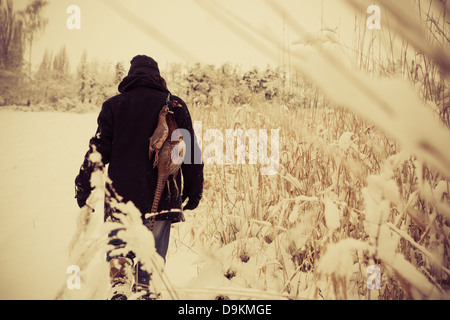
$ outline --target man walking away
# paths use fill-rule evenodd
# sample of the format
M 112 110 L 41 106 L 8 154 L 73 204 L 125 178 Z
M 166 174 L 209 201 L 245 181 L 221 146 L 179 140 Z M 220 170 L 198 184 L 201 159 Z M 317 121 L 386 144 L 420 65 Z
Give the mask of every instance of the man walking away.
M 132 201 L 142 214 L 142 222 L 150 229 L 150 223 L 146 213 L 150 213 L 157 184 L 158 168 L 153 166 L 154 160 L 149 158 L 149 140 L 158 125 L 158 116 L 170 93 L 164 80 L 160 74 L 157 62 L 148 56 L 138 55 L 132 59 L 128 75 L 123 79 L 118 88 L 120 93 L 104 102 L 98 117 L 98 126 L 96 134 L 90 141 L 90 146 L 75 182 L 76 188 L 76 198 L 80 208 L 86 205 L 86 201 L 91 192 L 90 177 L 94 170 L 88 159 L 93 149 L 100 153 L 104 164 L 109 164 L 108 171 L 113 187 L 125 202 Z M 186 157 L 174 182 L 171 180 L 162 193 L 156 217 L 152 227 L 157 252 L 165 259 L 168 247 L 171 223 L 184 221 L 183 210 L 194 210 L 202 197 L 203 185 L 203 165 L 199 159 L 200 150 L 193 129 L 191 117 L 185 102 L 178 97 L 172 96 L 182 106 L 173 110 L 177 126 L 190 134 L 190 139 L 186 139 Z M 148 290 L 150 276 L 139 267 L 138 259 L 132 251 L 124 256 L 112 256 L 108 252 L 107 259 L 110 263 L 110 274 L 113 291 L 113 299 L 126 299 L 132 273 L 136 277 L 134 290 Z M 123 245 L 114 232 L 110 234 L 110 243 L 117 246 Z M 105 220 L 113 219 L 111 208 L 105 203 Z M 182 208 L 182 202 L 188 200 L 186 205 Z

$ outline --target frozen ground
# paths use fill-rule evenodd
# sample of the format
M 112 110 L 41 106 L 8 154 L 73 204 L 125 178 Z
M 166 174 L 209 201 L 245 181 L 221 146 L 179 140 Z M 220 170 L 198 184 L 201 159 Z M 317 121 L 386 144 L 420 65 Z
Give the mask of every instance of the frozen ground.
M 9 110 L 0 110 L 0 240 L 0 299 L 54 299 L 57 293 L 65 284 L 68 277 L 66 270 L 70 262 L 67 247 L 73 236 L 79 211 L 74 198 L 74 186 L 73 182 L 87 148 L 88 141 L 95 131 L 97 114 L 77 114 L 42 112 L 21 112 Z M 178 287 L 186 285 L 196 273 L 195 254 L 187 248 L 172 241 L 165 271 L 174 285 Z
M 0 295 L 0 299 L 107 299 L 108 269 L 102 252 L 88 257 L 89 266 L 81 268 L 81 290 L 67 290 L 66 282 L 70 275 L 65 272 L 74 262 L 74 257 L 69 255 L 69 244 L 74 237 L 80 212 L 74 198 L 74 182 L 91 136 L 95 133 L 97 113 L 75 114 L 51 112 L 21 112 L 0 108 Z M 214 212 L 208 209 L 208 200 L 216 195 L 209 187 L 198 210 L 186 213 L 187 221 L 173 226 L 165 273 L 181 299 L 212 299 L 222 294 L 232 299 L 241 298 L 273 299 L 286 298 L 286 284 L 294 284 L 289 296 L 298 299 L 317 299 L 321 297 L 334 297 L 333 289 L 324 276 L 317 281 L 311 272 L 301 270 L 292 262 L 290 247 L 303 248 L 309 235 L 317 225 L 316 210 L 302 211 L 301 223 L 290 229 L 280 233 L 271 241 L 261 241 L 257 234 L 271 235 L 269 227 L 262 221 L 241 219 L 238 210 L 234 216 L 225 215 L 214 218 Z M 352 264 L 354 251 L 363 248 L 368 249 L 369 244 L 355 239 L 345 239 L 332 246 L 318 263 L 325 274 L 337 274 L 347 281 L 346 298 L 367 299 L 359 294 L 359 285 L 365 288 L 366 269 L 358 263 Z M 390 261 L 395 271 L 417 288 L 414 297 L 420 299 L 437 297 L 449 299 L 447 293 L 438 291 L 414 265 L 407 261 L 403 253 L 395 251 L 398 246 L 399 235 L 388 230 L 386 224 L 378 253 L 385 261 Z M 322 223 L 322 232 L 330 234 L 339 226 L 335 217 L 342 214 L 328 199 L 325 203 L 326 228 Z M 381 190 L 392 190 L 393 182 L 381 175 L 369 179 L 369 190 L 374 198 L 382 196 Z M 232 225 L 239 231 L 227 242 L 214 241 L 224 224 L 223 217 L 239 219 Z M 443 180 L 434 188 L 436 202 L 442 198 L 442 186 L 446 187 L 448 183 Z M 283 213 L 288 209 L 280 209 L 283 201 L 270 208 L 269 214 Z M 437 242 L 437 266 L 442 267 L 439 261 L 445 247 Z M 379 205 L 369 202 L 370 214 L 380 214 Z M 346 145 L 345 133 L 338 142 L 339 147 Z M 85 244 L 79 241 L 78 249 L 84 252 Z M 100 214 L 99 226 L 103 225 L 101 209 L 95 212 Z M 302 197 L 301 201 L 313 201 L 313 197 Z M 427 249 L 419 246 L 420 250 L 431 256 Z M 335 159 L 346 159 L 339 152 Z M 409 235 L 402 236 L 413 242 Z M 166 291 L 162 298 L 169 298 Z M 317 241 L 327 241 L 325 237 Z M 371 233 L 376 229 L 368 229 Z

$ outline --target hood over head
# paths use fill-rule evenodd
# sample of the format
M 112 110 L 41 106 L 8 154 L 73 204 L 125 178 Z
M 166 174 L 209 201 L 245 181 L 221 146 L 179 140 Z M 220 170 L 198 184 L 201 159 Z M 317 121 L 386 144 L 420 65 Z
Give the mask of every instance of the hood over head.
M 122 81 L 119 85 L 118 89 L 121 94 L 127 91 L 136 87 L 148 87 L 163 91 L 169 93 L 169 91 L 160 83 L 154 77 L 160 77 L 160 74 L 157 62 L 153 59 L 145 55 L 136 55 L 131 61 L 131 65 L 128 74 Z

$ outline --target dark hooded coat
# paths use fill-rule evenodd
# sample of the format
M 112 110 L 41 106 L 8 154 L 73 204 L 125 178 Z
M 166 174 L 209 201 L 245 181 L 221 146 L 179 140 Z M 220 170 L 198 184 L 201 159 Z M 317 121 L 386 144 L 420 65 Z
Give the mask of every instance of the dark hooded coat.
M 88 159 L 94 145 L 101 155 L 104 165 L 109 164 L 108 171 L 109 177 L 116 192 L 123 198 L 124 202 L 132 201 L 143 215 L 150 212 L 157 182 L 157 168 L 153 168 L 153 159 L 149 159 L 148 153 L 149 145 L 149 137 L 153 134 L 158 122 L 159 111 L 166 103 L 169 91 L 165 88 L 152 77 L 155 73 L 155 68 L 136 68 L 132 61 L 132 66 L 129 73 L 119 85 L 119 94 L 105 101 L 98 117 L 98 126 L 96 134 L 90 141 L 90 149 L 87 153 L 78 175 L 75 180 L 76 188 L 76 197 L 80 207 L 84 206 L 91 191 L 90 178 L 93 168 Z M 178 127 L 188 131 L 192 139 L 185 139 L 187 147 L 186 157 L 176 181 L 178 187 L 183 196 L 176 197 L 177 191 L 174 184 L 170 183 L 170 197 L 166 185 L 159 204 L 158 212 L 170 210 L 173 212 L 157 216 L 157 220 L 166 219 L 175 222 L 185 220 L 182 211 L 182 201 L 189 199 L 185 209 L 194 209 L 198 204 L 202 196 L 203 184 L 203 164 L 198 162 L 199 147 L 194 134 L 191 117 L 186 104 L 180 98 L 173 96 L 183 107 L 174 109 L 175 116 Z M 111 213 L 107 209 L 104 216 L 108 217 Z

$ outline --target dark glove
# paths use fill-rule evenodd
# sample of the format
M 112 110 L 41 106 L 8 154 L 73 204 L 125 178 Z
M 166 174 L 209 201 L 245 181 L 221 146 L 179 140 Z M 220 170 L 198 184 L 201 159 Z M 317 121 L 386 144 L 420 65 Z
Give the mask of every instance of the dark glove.
M 88 199 L 80 197 L 76 197 L 77 203 L 80 209 L 81 208 L 86 204 L 86 200 Z
M 202 197 L 202 187 L 200 188 L 192 188 L 192 185 L 185 185 L 182 196 L 182 203 L 184 203 L 186 199 L 189 199 L 187 203 L 183 208 L 183 210 L 194 210 L 198 206 L 200 201 Z M 203 182 L 202 181 L 201 186 L 203 186 Z
M 199 201 L 197 200 L 192 200 L 189 198 L 188 202 L 183 208 L 183 210 L 193 210 L 198 207 Z
M 75 180 L 75 197 L 77 201 L 79 208 L 82 208 L 85 204 L 86 206 L 86 202 L 89 197 L 92 190 L 92 189 L 89 185 L 88 187 L 84 186 L 81 177 L 81 175 L 78 175 Z

